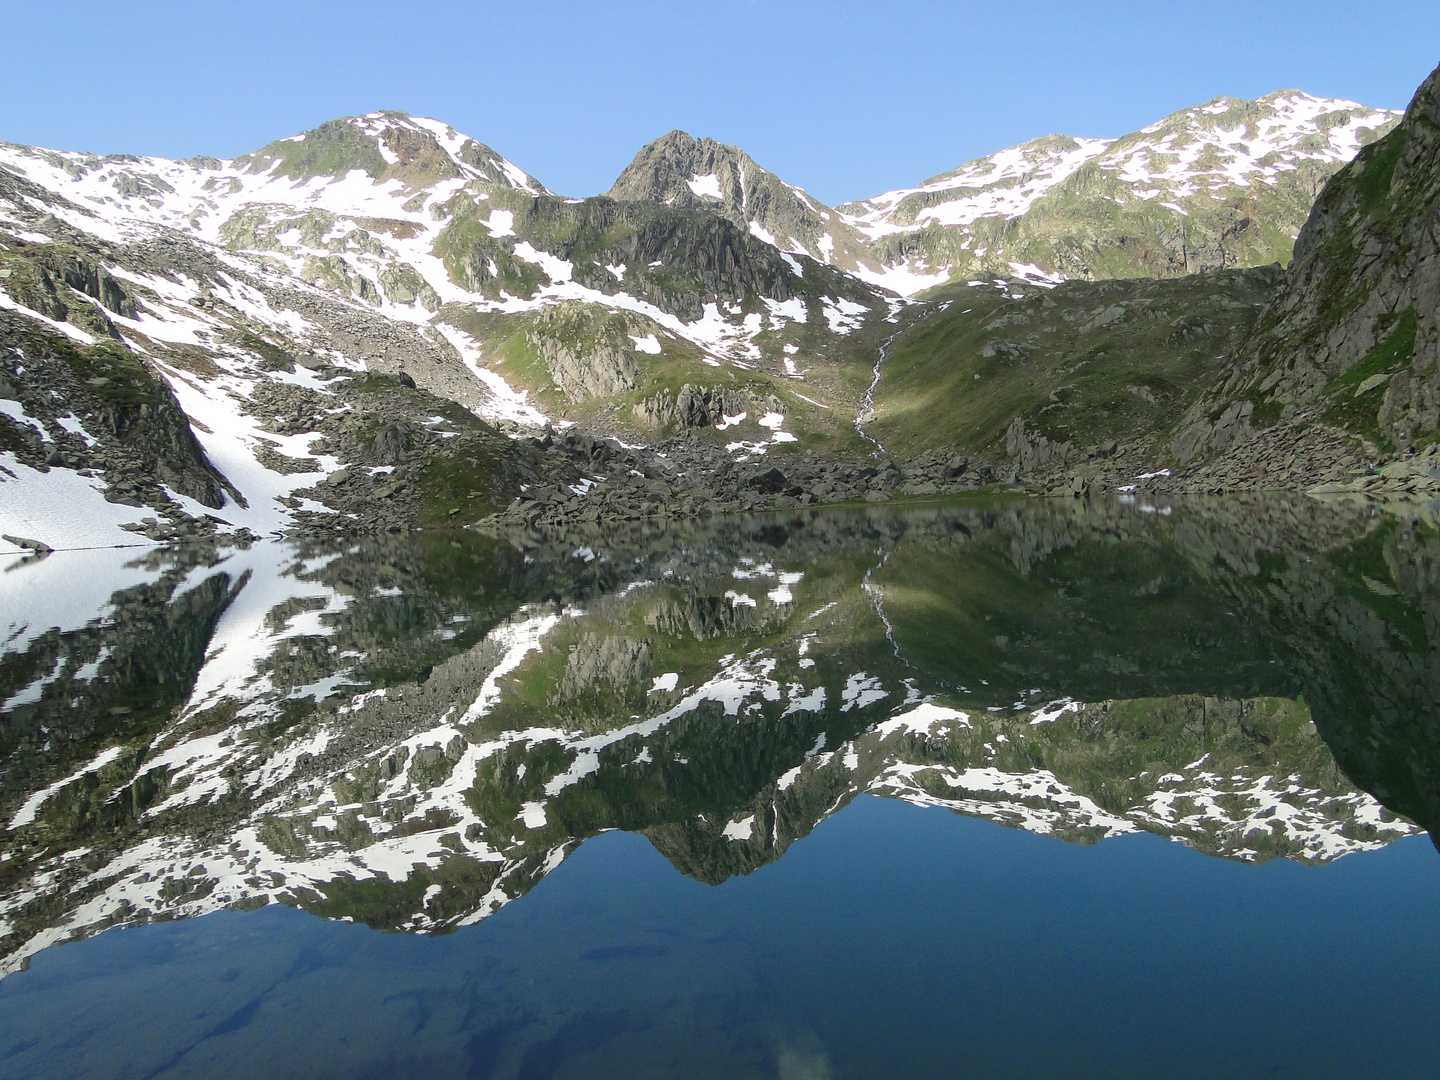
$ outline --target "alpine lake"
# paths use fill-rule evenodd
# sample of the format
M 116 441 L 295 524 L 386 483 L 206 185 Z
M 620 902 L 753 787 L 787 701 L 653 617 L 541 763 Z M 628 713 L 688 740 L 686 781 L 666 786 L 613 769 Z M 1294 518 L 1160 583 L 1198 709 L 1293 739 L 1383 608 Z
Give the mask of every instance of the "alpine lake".
M 566 536 L 434 531 L 305 544 L 63 552 L 17 561 L 0 572 L 0 1078 L 959 1078 L 1404 1077 L 1434 1075 L 1440 1043 L 1440 858 L 1427 832 L 1440 822 L 1440 539 L 1434 507 L 1259 496 L 1182 500 L 1138 496 L 917 504 L 609 527 Z

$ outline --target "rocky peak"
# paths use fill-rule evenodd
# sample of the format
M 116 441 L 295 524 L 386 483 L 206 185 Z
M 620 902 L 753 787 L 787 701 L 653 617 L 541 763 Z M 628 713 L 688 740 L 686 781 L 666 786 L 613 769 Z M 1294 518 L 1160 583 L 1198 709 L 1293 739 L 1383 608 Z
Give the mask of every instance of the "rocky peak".
M 606 193 L 608 197 L 620 200 L 661 202 L 682 209 L 706 208 L 716 210 L 740 224 L 745 224 L 747 173 L 756 178 L 766 173 L 741 150 L 709 138 L 696 139 L 684 131 L 674 130 L 643 147 Z
M 781 250 L 804 254 L 848 271 L 878 270 L 878 264 L 869 252 L 864 238 L 846 223 L 842 215 L 762 167 L 740 149 L 709 138 L 697 139 L 677 129 L 646 145 L 619 176 L 606 195 L 617 200 L 659 202 L 681 209 L 709 209 Z

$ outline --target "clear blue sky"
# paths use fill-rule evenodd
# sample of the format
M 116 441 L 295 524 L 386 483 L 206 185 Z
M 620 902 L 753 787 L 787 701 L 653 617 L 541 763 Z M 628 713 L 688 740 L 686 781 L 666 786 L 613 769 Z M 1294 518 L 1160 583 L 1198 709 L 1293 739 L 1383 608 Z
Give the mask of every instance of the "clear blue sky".
M 1253 98 L 1285 86 L 1400 109 L 1440 59 L 1440 4 L 1433 0 L 1182 2 L 1171 0 L 992 0 L 988 2 L 763 0 L 454 2 L 150 0 L 3 0 L 0 4 L 0 140 L 100 152 L 232 156 L 334 117 L 389 107 L 438 117 L 488 144 L 559 192 L 583 196 L 604 190 L 643 143 L 675 127 L 739 145 L 769 169 L 831 204 L 910 184 L 972 158 L 1050 132 L 1114 137 L 1219 94 Z

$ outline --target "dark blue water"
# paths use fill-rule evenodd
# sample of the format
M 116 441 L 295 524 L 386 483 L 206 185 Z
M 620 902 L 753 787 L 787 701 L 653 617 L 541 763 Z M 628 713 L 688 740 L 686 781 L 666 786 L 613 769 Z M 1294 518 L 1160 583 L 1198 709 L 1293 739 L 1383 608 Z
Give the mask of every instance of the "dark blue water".
M 117 931 L 38 955 L 31 969 L 0 982 L 0 1076 L 9 1077 L 1060 1077 L 1415 1077 L 1433 1075 L 1440 1053 L 1440 859 L 1423 836 L 1313 869 L 1278 859 L 1257 868 L 1206 857 L 1146 834 L 1080 847 L 935 810 L 865 796 L 817 828 L 778 862 L 714 888 L 677 873 L 641 836 L 613 832 L 592 839 L 525 897 L 479 925 L 439 938 L 388 935 L 276 907 Z

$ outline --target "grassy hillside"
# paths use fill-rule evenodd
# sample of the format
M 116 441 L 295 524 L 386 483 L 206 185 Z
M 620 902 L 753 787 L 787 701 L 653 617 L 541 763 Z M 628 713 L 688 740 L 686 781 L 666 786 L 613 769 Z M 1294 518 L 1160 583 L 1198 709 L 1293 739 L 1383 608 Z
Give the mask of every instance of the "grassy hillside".
M 765 370 L 784 361 L 760 362 L 751 367 L 720 366 L 692 342 L 670 332 L 643 314 L 569 301 L 537 314 L 484 313 L 458 304 L 444 308 L 438 318 L 483 345 L 483 362 L 550 417 L 579 424 L 583 430 L 620 434 L 627 439 L 648 442 L 688 430 L 701 439 L 723 445 L 739 440 L 758 442 L 772 440 L 774 433 L 758 423 L 770 411 L 784 415 L 783 429 L 796 440 L 775 444 L 775 450 L 857 451 L 865 445 L 852 427 L 857 404 L 871 373 L 861 354 L 852 362 L 810 366 L 803 381 Z M 730 403 L 718 415 L 745 415 L 745 419 L 719 429 L 713 424 L 685 424 L 675 413 L 686 387 Z M 780 341 L 768 342 L 768 333 L 757 341 L 763 350 L 785 356 Z
M 1162 280 L 1068 282 L 1050 290 L 950 284 L 926 295 L 944 308 L 911 328 L 892 346 L 877 393 L 877 415 L 871 430 L 892 452 L 905 458 L 933 447 L 950 445 L 996 458 L 1007 455 L 1007 433 L 1018 418 L 1027 431 L 1082 451 L 1112 442 L 1136 448 L 1154 444 L 1183 414 L 1200 389 L 1215 380 L 1277 286 L 1280 271 L 1264 268 Z

